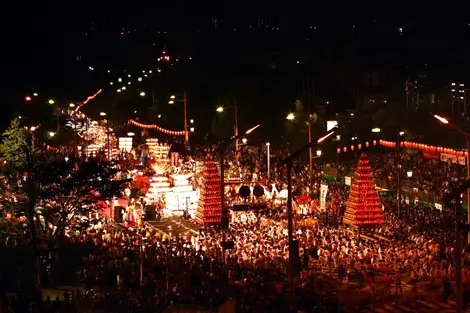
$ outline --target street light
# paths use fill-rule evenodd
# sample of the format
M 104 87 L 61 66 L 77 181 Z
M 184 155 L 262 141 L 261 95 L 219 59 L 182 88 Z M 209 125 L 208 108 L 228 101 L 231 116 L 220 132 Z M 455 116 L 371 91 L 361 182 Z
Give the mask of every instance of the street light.
M 38 96 L 38 93 L 33 93 L 33 96 L 36 96 L 34 97 Z
M 413 173 L 410 169 L 408 172 L 407 170 L 407 177 L 410 178 L 412 177 Z
M 294 120 L 295 118 L 295 114 L 293 113 L 289 113 L 286 118 L 288 120 Z
M 30 101 L 33 99 L 29 96 L 26 96 L 25 99 L 26 101 Z
M 222 244 L 222 259 L 225 263 L 225 249 L 226 233 L 224 227 L 225 224 L 228 225 L 228 213 L 225 209 L 225 179 L 224 175 L 225 169 L 225 150 L 227 145 L 231 142 L 239 140 L 243 136 L 251 134 L 255 130 L 261 125 L 259 124 L 249 129 L 243 134 L 231 137 L 227 140 L 222 141 L 219 146 L 219 152 L 220 156 L 219 159 L 219 163 L 221 182 L 220 190 L 221 200 L 221 208 L 222 216 L 221 220 Z
M 322 150 L 317 150 L 316 153 L 316 154 L 319 158 L 322 154 Z
M 141 97 L 142 95 L 142 97 L 146 95 L 145 92 L 141 92 L 140 95 Z
M 243 138 L 242 141 L 243 144 L 246 144 L 247 142 L 247 138 Z
M 189 141 L 187 117 L 187 93 L 185 88 L 183 94 L 183 99 L 176 99 L 176 96 L 174 95 L 170 95 L 170 101 L 167 103 L 172 104 L 173 104 L 177 101 L 183 102 L 184 110 L 184 124 L 185 140 L 185 144 L 188 145 L 189 145 Z
M 190 124 L 193 124 L 194 123 L 194 119 L 190 119 Z
M 51 132 L 53 131 L 49 132 L 49 137 L 52 138 L 55 136 L 55 132 Z
M 110 144 L 110 134 L 109 123 L 107 119 L 106 120 L 106 125 L 107 143 L 108 157 L 108 161 L 112 160 L 111 159 Z M 100 116 L 104 117 L 108 115 L 104 112 L 100 112 Z
M 373 128 L 371 131 L 374 133 L 380 133 L 381 131 L 381 129 L 379 128 Z
M 131 137 L 135 136 L 135 133 L 131 132 L 129 132 L 128 131 L 127 136 Z
M 105 116 L 108 115 L 104 112 L 100 112 L 100 116 Z
M 224 110 L 224 108 L 220 106 L 218 107 L 217 107 L 216 111 L 220 113 L 222 113 Z
M 75 106 L 75 104 L 74 103 L 70 103 L 69 106 L 70 108 L 74 108 Z
M 190 129 L 191 132 L 194 132 L 195 130 L 194 126 L 193 128 L 192 126 Z
M 337 128 L 331 129 L 327 134 L 320 138 L 316 141 L 312 141 L 305 145 L 295 152 L 280 162 L 283 165 L 287 165 L 288 192 L 287 203 L 288 234 L 289 256 L 289 283 L 292 294 L 291 296 L 292 302 L 294 299 L 295 284 L 294 279 L 294 269 L 293 265 L 294 257 L 293 225 L 293 221 L 292 204 L 293 206 L 292 174 L 293 160 L 297 158 L 304 150 L 315 146 L 323 142 L 336 132 Z
M 466 137 L 467 145 L 467 157 L 466 161 L 467 169 L 467 179 L 470 179 L 470 133 L 469 133 L 465 131 L 453 124 L 449 122 L 449 120 L 441 116 L 434 114 L 434 118 L 435 118 L 442 123 L 447 125 L 453 128 L 462 134 Z M 470 188 L 467 192 L 467 206 L 470 207 Z M 470 214 L 468 214 L 467 224 L 468 222 L 470 225 Z M 468 238 L 470 241 L 470 231 L 468 234 Z
M 52 99 L 51 99 L 47 102 L 52 105 L 53 104 L 56 102 Z

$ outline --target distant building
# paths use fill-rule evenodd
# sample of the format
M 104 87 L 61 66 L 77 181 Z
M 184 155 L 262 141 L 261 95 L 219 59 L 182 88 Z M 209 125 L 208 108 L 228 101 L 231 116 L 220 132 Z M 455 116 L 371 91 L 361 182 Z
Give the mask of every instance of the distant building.
M 433 97 L 436 109 L 447 114 L 454 116 L 459 116 L 470 117 L 470 109 L 469 105 L 467 101 L 467 91 L 465 88 L 465 84 L 461 82 L 451 82 L 449 85 L 436 91 Z

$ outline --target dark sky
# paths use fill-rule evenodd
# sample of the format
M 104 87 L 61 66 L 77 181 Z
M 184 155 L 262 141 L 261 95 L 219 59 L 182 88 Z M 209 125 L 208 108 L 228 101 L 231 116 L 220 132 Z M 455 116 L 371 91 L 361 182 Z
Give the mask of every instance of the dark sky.
M 99 87 L 74 60 L 75 55 L 83 54 L 92 59 L 109 61 L 110 50 L 114 49 L 113 56 L 118 60 L 134 62 L 132 54 L 139 44 L 138 40 L 117 44 L 116 32 L 112 29 L 145 23 L 151 24 L 153 28 L 168 29 L 172 35 L 166 42 L 184 42 L 188 45 L 195 44 L 202 46 L 214 43 L 210 35 L 194 42 L 195 29 L 210 27 L 210 18 L 215 17 L 225 20 L 228 25 L 246 25 L 258 17 L 271 18 L 283 26 L 284 37 L 290 40 L 279 42 L 279 50 L 290 52 L 298 47 L 309 25 L 318 25 L 322 38 L 317 45 L 311 44 L 309 48 L 318 51 L 342 51 L 359 43 L 362 53 L 371 59 L 376 58 L 385 64 L 392 57 L 401 57 L 411 66 L 419 67 L 429 63 L 444 75 L 448 71 L 466 73 L 470 32 L 470 17 L 466 17 L 467 7 L 454 5 L 434 7 L 428 1 L 425 5 L 411 4 L 401 5 L 395 2 L 376 2 L 369 4 L 305 1 L 277 2 L 273 1 L 105 1 L 30 1 L 20 2 L 11 1 L 4 9 L 1 20 L 2 38 L 2 85 L 0 95 L 2 108 L 8 108 L 27 92 L 38 89 L 50 95 L 62 96 L 71 92 L 76 96 L 89 94 Z M 258 38 L 241 35 L 233 40 L 221 37 L 228 53 L 233 50 L 230 44 L 249 55 L 260 43 Z M 107 20 L 107 25 L 103 33 L 93 39 L 82 36 L 89 29 L 92 21 L 102 22 Z M 404 38 L 397 38 L 397 27 L 404 27 Z M 352 25 L 357 25 L 355 38 L 351 39 Z M 376 30 L 373 21 L 377 21 L 379 26 Z M 150 32 L 141 36 L 153 36 Z

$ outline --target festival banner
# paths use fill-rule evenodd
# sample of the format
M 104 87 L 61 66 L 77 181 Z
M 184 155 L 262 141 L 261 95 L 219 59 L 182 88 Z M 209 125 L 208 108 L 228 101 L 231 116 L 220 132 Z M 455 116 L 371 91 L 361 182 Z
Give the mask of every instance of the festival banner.
M 430 160 L 438 160 L 439 158 L 439 152 L 435 151 L 431 151 L 423 150 L 421 151 L 423 158 Z
M 328 185 L 324 184 L 321 184 L 320 191 L 320 209 L 321 211 L 325 211 L 326 209 L 326 199 L 328 191 Z
M 457 163 L 461 165 L 466 165 L 466 158 L 463 156 L 458 156 L 458 157 L 454 155 L 446 153 L 441 153 L 440 155 L 440 159 L 442 162 L 446 162 Z

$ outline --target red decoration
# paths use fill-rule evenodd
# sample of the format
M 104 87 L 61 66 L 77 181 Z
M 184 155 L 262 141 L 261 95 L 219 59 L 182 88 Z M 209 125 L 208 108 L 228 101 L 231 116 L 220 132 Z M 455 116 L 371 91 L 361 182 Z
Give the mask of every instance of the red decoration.
M 198 208 L 196 214 L 196 222 L 207 225 L 212 224 L 212 225 L 221 223 L 221 210 L 222 206 L 221 197 L 221 184 L 217 166 L 213 159 L 209 156 L 205 163 L 202 188 L 201 187 L 200 196 L 198 204 Z
M 361 144 L 358 144 L 358 150 L 361 150 L 362 146 Z
M 353 150 L 354 152 L 354 146 L 352 144 L 350 148 L 352 152 Z
M 374 147 L 377 143 L 377 141 L 375 139 L 373 142 Z
M 365 145 L 368 149 L 369 146 L 369 142 L 366 142 Z
M 361 227 L 373 227 L 378 226 L 384 223 L 384 219 L 382 206 L 377 193 L 375 183 L 369 162 L 365 153 L 362 152 L 352 184 L 351 189 L 347 203 L 344 218 L 344 223 L 349 225 Z
M 339 148 L 337 148 L 337 153 L 340 154 L 341 153 L 341 149 Z
M 132 124 L 138 127 L 146 129 L 155 129 L 159 131 L 169 135 L 180 136 L 185 136 L 187 132 L 185 131 L 175 131 L 169 130 L 162 128 L 157 125 L 149 125 L 140 123 L 133 120 L 129 120 L 128 123 L 131 124 Z
M 343 150 L 345 152 L 347 152 L 347 147 L 344 147 Z

